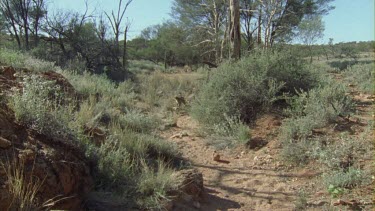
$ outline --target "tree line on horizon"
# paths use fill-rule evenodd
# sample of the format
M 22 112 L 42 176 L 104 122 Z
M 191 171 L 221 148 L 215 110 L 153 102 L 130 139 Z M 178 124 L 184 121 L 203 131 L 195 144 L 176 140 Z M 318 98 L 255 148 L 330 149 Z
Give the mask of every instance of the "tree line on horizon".
M 272 49 L 297 39 L 307 46 L 312 57 L 315 42 L 323 36 L 324 28 L 322 17 L 334 8 L 329 4 L 334 0 L 282 0 L 278 1 L 268 0 L 173 0 L 171 19 L 161 24 L 151 26 L 143 30 L 139 36 L 127 42 L 127 33 L 130 27 L 130 22 L 126 20 L 126 10 L 133 0 L 120 0 L 116 10 L 94 14 L 89 12 L 87 1 L 84 12 L 75 12 L 60 10 L 54 14 L 48 13 L 48 5 L 46 0 L 2 0 L 0 4 L 0 32 L 16 49 L 29 51 L 38 57 L 53 61 L 62 66 L 70 62 L 78 60 L 84 63 L 85 67 L 92 72 L 100 74 L 105 73 L 113 79 L 124 80 L 127 76 L 127 59 L 134 59 L 150 60 L 156 63 L 164 63 L 166 67 L 199 64 L 203 62 L 218 64 L 231 57 L 232 52 L 231 41 L 233 35 L 230 3 L 237 2 L 239 15 L 241 54 L 247 54 L 256 49 Z

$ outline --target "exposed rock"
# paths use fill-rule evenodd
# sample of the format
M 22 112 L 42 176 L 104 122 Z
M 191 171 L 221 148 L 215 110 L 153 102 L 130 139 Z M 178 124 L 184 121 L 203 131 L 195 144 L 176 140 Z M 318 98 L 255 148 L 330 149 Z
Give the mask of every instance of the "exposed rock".
M 13 67 L 9 66 L 3 66 L 1 67 L 0 68 L 0 74 L 4 76 L 6 78 L 10 80 L 14 80 L 15 78 L 14 74 L 16 73 L 15 69 Z
M 0 137 L 0 148 L 3 149 L 7 149 L 11 147 L 12 145 L 12 143 L 8 140 L 4 138 Z
M 18 139 L 13 141 L 18 147 L 5 150 L 0 150 L 0 161 L 4 163 L 12 163 L 14 159 L 19 159 L 24 165 L 25 178 L 38 178 L 39 181 L 43 181 L 37 195 L 41 202 L 57 197 L 57 199 L 66 198 L 54 206 L 55 209 L 62 209 L 77 210 L 81 205 L 82 199 L 86 193 L 90 191 L 93 183 L 90 173 L 90 169 L 88 163 L 83 156 L 83 152 L 78 149 L 70 149 L 70 146 L 63 142 L 56 143 L 50 140 L 45 136 L 40 134 L 35 136 L 36 132 L 16 125 L 14 122 L 8 122 L 10 126 L 17 127 L 18 134 L 27 134 L 25 139 L 24 135 L 16 136 Z M 9 205 L 12 201 L 8 188 L 4 189 L 0 189 L 0 210 L 6 210 Z M 0 184 L 6 183 L 7 177 L 3 175 L 0 179 Z M 33 143 L 27 141 L 28 136 L 32 137 Z M 0 130 L 0 136 L 4 136 L 5 132 Z M 32 147 L 26 149 L 24 147 L 32 144 Z
M 62 199 L 52 207 L 53 209 L 76 210 L 80 209 L 85 194 L 89 192 L 93 184 L 93 180 L 90 174 L 90 166 L 84 155 L 83 150 L 71 140 L 62 139 L 61 137 L 50 138 L 16 122 L 13 111 L 8 108 L 6 104 L 0 104 L 0 161 L 11 168 L 15 168 L 15 165 L 9 165 L 14 162 L 19 163 L 24 171 L 25 184 L 31 181 L 26 178 L 33 178 L 43 182 L 37 192 L 37 203 L 42 203 L 52 199 Z M 3 168 L 0 172 L 0 210 L 7 210 L 12 203 L 13 197 L 9 190 L 9 183 L 6 173 Z M 0 71 L 0 94 L 4 94 L 12 88 L 22 86 L 10 76 L 13 72 L 11 68 L 5 75 L 4 70 Z M 45 73 L 44 76 L 54 80 L 66 90 L 70 92 L 74 91 L 73 87 L 64 80 L 62 75 L 55 73 Z M 18 210 L 14 207 L 9 210 Z M 23 74 L 31 74 L 29 73 L 20 73 Z

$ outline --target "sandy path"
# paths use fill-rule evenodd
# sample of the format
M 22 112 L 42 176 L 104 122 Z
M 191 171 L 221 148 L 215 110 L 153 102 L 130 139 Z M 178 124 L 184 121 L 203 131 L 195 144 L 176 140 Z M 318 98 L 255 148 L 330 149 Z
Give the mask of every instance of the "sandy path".
M 205 187 L 208 194 L 200 210 L 292 210 L 294 206 L 293 202 L 297 195 L 297 189 L 293 183 L 304 174 L 293 174 L 284 172 L 278 169 L 283 167 L 275 161 L 270 149 L 265 147 L 257 152 L 252 151 L 246 152 L 237 150 L 229 149 L 218 151 L 221 157 L 221 162 L 213 161 L 214 148 L 206 144 L 203 138 L 198 136 L 195 132 L 198 126 L 197 123 L 188 116 L 179 116 L 176 127 L 163 132 L 162 136 L 168 140 L 177 144 L 184 158 L 192 162 L 192 166 L 198 168 L 203 174 Z M 178 134 L 187 134 L 187 136 L 179 137 Z
M 220 154 L 221 162 L 213 161 L 213 154 L 215 150 L 213 146 L 208 146 L 206 140 L 196 132 L 199 127 L 198 123 L 190 117 L 186 115 L 179 116 L 177 122 L 177 126 L 162 132 L 161 136 L 174 143 L 176 143 L 184 158 L 190 161 L 193 167 L 197 168 L 203 174 L 205 187 L 207 194 L 204 201 L 201 205 L 200 210 L 242 210 L 246 211 L 251 210 L 293 210 L 295 206 L 295 202 L 298 198 L 298 193 L 301 188 L 311 187 L 310 190 L 315 191 L 315 195 L 311 196 L 310 200 L 316 201 L 317 206 L 310 205 L 309 210 L 321 210 L 323 205 L 327 205 L 331 203 L 330 198 L 326 191 L 321 191 L 321 188 L 315 187 L 316 180 L 320 174 L 319 170 L 319 166 L 306 166 L 302 169 L 296 169 L 290 170 L 279 161 L 277 155 L 280 147 L 279 143 L 276 139 L 277 129 L 281 124 L 279 116 L 268 114 L 261 118 L 251 127 L 252 137 L 259 137 L 266 140 L 269 143 L 258 151 L 241 149 L 228 149 L 216 151 Z M 361 94 L 355 88 L 351 88 L 351 94 L 357 105 L 355 117 L 361 122 L 366 122 L 373 118 L 371 111 L 373 111 L 373 96 Z M 359 135 L 367 124 L 356 124 L 355 131 L 359 132 L 352 135 Z

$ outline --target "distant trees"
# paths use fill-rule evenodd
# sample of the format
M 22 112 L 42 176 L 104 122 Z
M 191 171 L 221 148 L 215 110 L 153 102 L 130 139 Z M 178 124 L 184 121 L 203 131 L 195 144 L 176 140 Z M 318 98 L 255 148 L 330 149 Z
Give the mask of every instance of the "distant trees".
M 38 56 L 44 56 L 44 58 L 56 61 L 60 65 L 77 58 L 85 63 L 86 67 L 90 70 L 97 73 L 101 73 L 105 72 L 115 78 L 120 80 L 125 78 L 127 74 L 126 69 L 126 42 L 124 42 L 124 47 L 121 53 L 120 37 L 123 33 L 126 40 L 126 34 L 129 28 L 129 24 L 123 24 L 126 11 L 132 0 L 120 0 L 118 6 L 117 10 L 110 13 L 105 12 L 98 18 L 88 13 L 88 2 L 86 1 L 86 10 L 82 13 L 65 11 L 61 10 L 54 14 L 51 13 L 47 15 L 47 9 L 46 0 L 0 0 L 0 28 L 5 28 L 10 36 L 15 39 L 20 50 L 27 50 L 34 49 Z M 41 40 L 43 41 L 41 46 L 42 50 L 38 48 Z
M 35 47 L 36 45 L 37 47 L 39 39 L 38 36 L 39 31 L 39 27 L 43 18 L 45 18 L 46 13 L 45 2 L 44 0 L 2 0 L 0 3 L 0 12 L 5 20 L 5 26 L 9 34 L 16 39 L 19 49 L 23 48 L 26 50 L 30 50 L 30 34 L 33 35 Z
M 231 57 L 229 53 L 232 45 L 233 35 L 231 29 L 234 14 L 230 6 L 238 3 L 240 26 L 242 30 L 241 35 L 246 44 L 245 50 L 250 51 L 256 47 L 265 49 L 272 48 L 275 43 L 291 41 L 296 35 L 296 30 L 302 21 L 308 16 L 317 16 L 326 14 L 332 7 L 328 4 L 334 0 L 231 0 L 175 0 L 173 6 L 173 17 L 178 25 L 190 30 L 191 34 L 189 40 L 192 46 L 199 46 L 199 56 L 207 60 L 214 62 L 219 62 L 226 58 Z
M 163 62 L 166 67 L 174 65 L 178 65 L 182 66 L 186 64 L 194 64 L 198 62 L 197 51 L 198 47 L 191 45 L 190 40 L 189 42 L 190 31 L 187 30 L 173 22 L 165 22 L 164 24 L 151 26 L 143 30 L 140 37 L 134 39 L 128 42 L 129 51 L 131 59 L 144 59 L 152 61 L 156 63 Z
M 191 45 L 197 46 L 201 49 L 199 53 L 206 60 L 210 60 L 214 62 L 220 62 L 223 56 L 226 38 L 228 31 L 228 11 L 229 5 L 226 0 L 175 0 L 172 9 L 174 11 L 172 15 L 179 25 L 191 32 L 189 39 Z
M 298 27 L 297 32 L 297 36 L 301 42 L 307 46 L 309 50 L 310 54 L 310 60 L 312 63 L 312 56 L 313 58 L 312 51 L 312 45 L 317 41 L 323 37 L 324 27 L 321 16 L 317 15 L 312 15 L 314 16 L 308 16 L 304 19 L 301 22 Z
M 0 5 L 0 31 L 2 26 L 15 41 L 20 49 L 29 50 L 34 48 L 33 52 L 44 53 L 46 58 L 57 61 L 61 64 L 77 58 L 85 62 L 86 67 L 94 72 L 121 75 L 126 75 L 127 58 L 146 59 L 156 62 L 163 62 L 165 66 L 204 63 L 217 64 L 228 58 L 238 59 L 245 51 L 250 51 L 256 48 L 268 49 L 273 47 L 275 43 L 284 43 L 298 35 L 305 41 L 314 41 L 311 32 L 305 26 L 310 17 L 316 17 L 327 13 L 332 8 L 328 5 L 332 0 L 174 0 L 172 8 L 173 12 L 173 20 L 145 29 L 140 36 L 127 43 L 126 38 L 130 26 L 125 17 L 127 9 L 133 0 L 119 0 L 117 8 L 110 12 L 104 12 L 98 16 L 88 14 L 88 8 L 86 0 L 86 11 L 79 13 L 60 11 L 55 14 L 47 13 L 46 0 L 1 0 Z M 40 45 L 49 51 L 39 50 Z M 241 42 L 246 44 L 241 49 Z

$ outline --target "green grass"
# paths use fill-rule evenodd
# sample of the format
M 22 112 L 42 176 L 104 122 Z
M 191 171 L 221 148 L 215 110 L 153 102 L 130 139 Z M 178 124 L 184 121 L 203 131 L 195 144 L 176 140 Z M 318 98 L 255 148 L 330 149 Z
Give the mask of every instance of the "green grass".
M 0 162 L 0 167 L 4 169 L 6 173 L 6 176 L 8 184 L 7 186 L 11 197 L 12 197 L 12 202 L 9 208 L 11 210 L 21 210 L 30 211 L 40 209 L 42 208 L 40 203 L 37 198 L 37 194 L 43 184 L 43 180 L 37 178 L 32 176 L 27 176 L 24 169 L 24 165 L 21 161 L 17 161 L 14 158 L 11 162 L 5 163 Z
M 135 202 L 140 208 L 161 209 L 163 203 L 169 200 L 169 192 L 176 183 L 173 173 L 177 168 L 181 168 L 180 156 L 175 146 L 154 134 L 160 121 L 156 116 L 136 108 L 136 101 L 140 99 L 139 93 L 144 93 L 147 84 L 139 84 L 129 81 L 118 83 L 113 83 L 104 76 L 90 74 L 83 70 L 74 72 L 53 67 L 51 63 L 47 64 L 21 53 L 10 51 L 0 51 L 0 62 L 18 67 L 31 67 L 32 72 L 24 77 L 22 90 L 14 90 L 12 96 L 3 99 L 8 101 L 15 114 L 17 120 L 28 127 L 52 138 L 57 137 L 62 140 L 74 141 L 77 147 L 82 147 L 87 157 L 92 160 L 95 165 L 93 169 L 95 177 L 95 191 L 101 191 L 108 192 L 127 201 Z M 76 100 L 71 100 L 72 96 L 67 96 L 60 87 L 56 85 L 54 81 L 48 81 L 38 76 L 38 72 L 46 71 L 51 69 L 63 74 L 74 87 L 77 93 Z M 194 85 L 189 81 L 170 79 L 165 79 L 171 82 L 167 86 L 169 90 L 184 91 L 188 92 Z M 85 132 L 85 128 L 100 129 L 105 135 L 104 144 L 94 145 L 94 138 Z M 173 97 L 168 94 L 165 98 Z M 26 66 L 32 62 L 32 66 Z M 139 83 L 147 83 L 146 80 Z
M 351 189 L 355 187 L 359 186 L 363 184 L 368 184 L 370 183 L 370 179 L 362 170 L 354 168 L 350 168 L 346 171 L 340 170 L 333 171 L 324 175 L 323 176 L 323 180 L 326 187 L 331 187 L 347 189 Z
M 164 68 L 162 65 L 154 63 L 150 61 L 142 60 L 130 60 L 129 63 L 129 71 L 135 73 L 139 74 L 140 73 L 150 73 L 157 70 L 163 70 Z
M 35 75 L 24 77 L 23 91 L 15 90 L 13 95 L 10 99 L 10 106 L 14 112 L 17 120 L 31 128 L 50 137 L 68 137 L 71 132 L 69 125 L 72 117 L 73 109 L 69 102 L 63 102 L 65 101 L 64 94 L 59 86 L 55 85 L 53 81 L 47 81 Z M 62 105 L 66 103 L 66 106 Z
M 375 92 L 375 85 L 374 81 L 375 77 L 375 65 L 374 60 L 373 62 L 365 64 L 357 64 L 350 67 L 344 72 L 345 80 L 349 83 L 357 86 L 361 92 L 363 92 L 369 94 L 374 94 Z
M 37 72 L 56 71 L 60 70 L 58 69 L 53 62 L 49 62 L 37 59 L 29 54 L 17 51 L 15 51 L 7 49 L 0 49 L 0 63 L 15 67 L 16 68 L 26 68 L 29 70 Z

